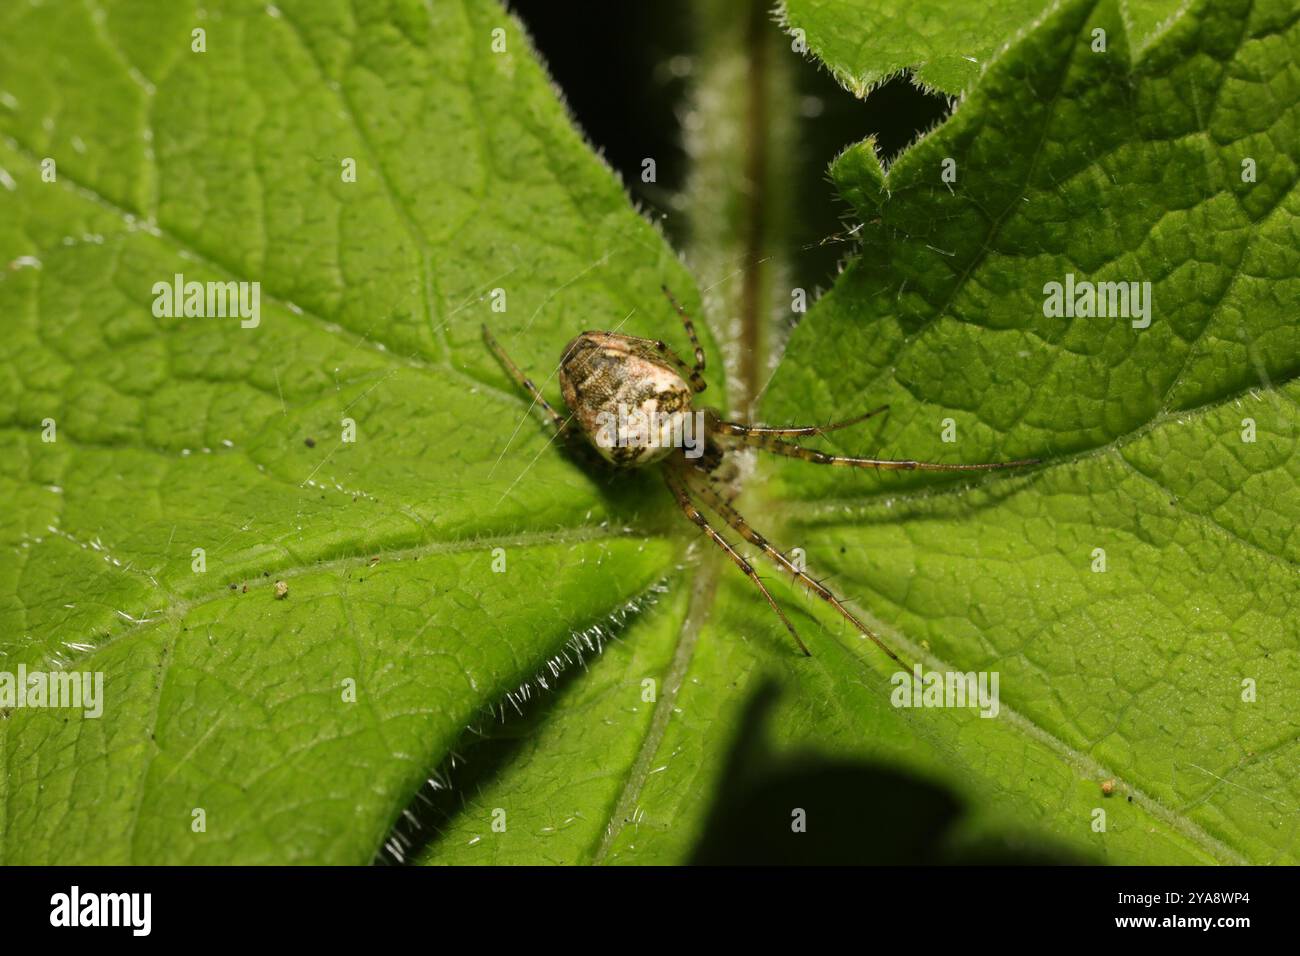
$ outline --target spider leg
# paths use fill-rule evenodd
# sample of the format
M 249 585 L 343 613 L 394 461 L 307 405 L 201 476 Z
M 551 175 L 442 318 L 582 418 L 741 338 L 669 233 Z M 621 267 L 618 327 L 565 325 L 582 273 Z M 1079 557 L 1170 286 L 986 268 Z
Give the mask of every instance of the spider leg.
M 696 484 L 695 490 L 705 501 L 711 509 L 719 515 L 738 533 L 753 545 L 759 548 L 775 563 L 789 571 L 811 591 L 832 606 L 863 635 L 869 638 L 900 666 L 907 666 L 892 649 L 887 646 L 879 636 L 856 617 L 830 590 L 798 568 L 758 532 L 751 527 L 743 516 L 733 507 L 712 486 Z
M 697 375 L 705 370 L 706 365 L 705 354 L 699 342 L 693 322 L 688 313 L 682 308 L 666 285 L 661 285 L 661 289 L 678 314 L 691 341 L 694 350 L 695 364 L 693 372 Z
M 663 340 L 651 340 L 655 348 L 660 355 L 670 359 L 690 382 L 694 392 L 698 394 L 707 388 L 707 384 L 700 373 L 701 366 L 691 367 L 669 346 Z
M 566 431 L 567 421 L 549 404 L 533 381 L 522 372 L 504 350 L 486 326 L 482 325 L 482 331 L 486 342 L 508 372 L 524 390 L 530 394 L 535 403 L 539 404 L 551 420 L 557 431 L 562 434 Z
M 906 460 L 864 458 L 833 455 L 781 440 L 769 434 L 742 432 L 737 436 L 742 443 L 754 446 L 766 451 L 819 464 L 886 470 L 957 471 L 985 471 L 1027 466 L 1040 463 L 1040 459 L 1026 459 L 1003 462 L 951 464 Z
M 753 435 L 774 436 L 815 436 L 856 424 L 887 411 L 889 406 L 883 405 L 858 416 L 845 420 L 824 425 L 775 427 L 759 426 L 717 419 L 712 424 L 716 432 L 735 436 Z
M 785 614 L 748 561 L 735 550 L 712 526 L 691 500 L 688 490 L 680 475 L 670 465 L 663 468 L 665 480 L 685 515 L 694 523 L 754 582 L 787 629 L 804 655 L 812 655 Z

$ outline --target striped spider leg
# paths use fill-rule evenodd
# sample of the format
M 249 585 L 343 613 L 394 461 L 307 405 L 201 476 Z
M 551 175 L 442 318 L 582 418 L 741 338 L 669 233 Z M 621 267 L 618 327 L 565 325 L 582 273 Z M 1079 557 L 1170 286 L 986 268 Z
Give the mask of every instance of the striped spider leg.
M 486 343 L 511 376 L 530 396 L 536 404 L 540 406 L 550 419 L 558 435 L 564 436 L 568 430 L 569 419 L 565 419 L 552 407 L 532 380 L 521 371 L 492 334 L 486 325 L 482 325 L 482 330 Z
M 804 655 L 811 657 L 811 653 L 798 634 L 792 623 L 776 601 L 753 567 L 712 525 L 691 499 L 684 476 L 670 463 L 664 467 L 664 478 L 684 514 L 729 557 L 756 586 L 785 626 Z
M 673 294 L 666 285 L 660 285 L 661 290 L 677 313 L 692 344 L 695 360 L 695 364 L 690 371 L 690 377 L 696 393 L 701 392 L 707 387 L 701 375 L 706 367 L 706 359 L 704 351 L 698 339 L 693 320 L 677 301 Z M 669 353 L 679 366 L 685 368 L 685 364 L 660 341 L 659 346 Z
M 819 434 L 862 420 L 888 408 L 883 406 L 856 418 L 826 426 L 813 426 L 782 428 L 768 428 L 715 419 L 710 423 L 714 432 L 737 439 L 740 443 L 773 453 L 818 464 L 885 470 L 912 470 L 946 472 L 971 471 L 986 471 L 1020 467 L 1038 464 L 1040 459 L 1025 459 L 1002 462 L 991 462 L 951 464 L 910 460 L 868 458 L 834 455 L 782 440 L 776 436 L 789 435 Z
M 898 656 L 875 632 L 856 617 L 829 589 L 800 569 L 762 535 L 751 527 L 745 518 L 726 499 L 703 472 L 691 468 L 688 472 L 700 477 L 693 486 L 698 496 L 732 528 L 751 544 L 758 548 L 776 564 L 788 571 L 812 593 L 829 604 L 857 630 L 876 644 L 892 659 L 901 666 L 906 666 Z M 804 647 L 796 634 L 795 639 Z

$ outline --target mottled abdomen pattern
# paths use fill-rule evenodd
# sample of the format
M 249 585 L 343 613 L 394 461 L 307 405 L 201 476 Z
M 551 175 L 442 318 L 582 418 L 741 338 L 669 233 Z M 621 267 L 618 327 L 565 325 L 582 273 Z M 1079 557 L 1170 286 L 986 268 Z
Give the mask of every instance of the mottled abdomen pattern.
M 563 398 L 586 437 L 602 456 L 616 466 L 633 468 L 659 461 L 671 453 L 673 446 L 665 441 L 661 429 L 670 428 L 677 417 L 691 414 L 691 390 L 687 382 L 653 340 L 604 332 L 585 332 L 567 345 L 559 372 Z M 657 425 L 654 436 L 636 427 L 638 422 Z

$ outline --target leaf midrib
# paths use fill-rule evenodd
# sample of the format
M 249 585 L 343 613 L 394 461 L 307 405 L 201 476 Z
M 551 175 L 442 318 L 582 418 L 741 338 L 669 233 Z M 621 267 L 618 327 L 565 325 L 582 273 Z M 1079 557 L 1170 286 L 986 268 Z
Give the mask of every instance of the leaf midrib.
M 249 593 L 273 587 L 276 581 L 289 581 L 304 574 L 327 573 L 357 565 L 369 568 L 371 559 L 377 556 L 383 564 L 496 547 L 514 547 L 523 548 L 629 538 L 645 541 L 658 537 L 642 529 L 586 525 L 569 529 L 481 536 L 430 542 L 403 549 L 374 548 L 331 559 L 277 568 L 272 575 L 259 575 L 246 582 Z M 156 616 L 138 619 L 128 627 L 100 641 L 87 651 L 46 658 L 42 666 L 46 668 L 67 668 L 91 658 L 115 644 L 148 629 L 181 619 L 192 610 L 229 596 L 230 586 L 222 586 L 191 598 L 177 600 L 162 608 L 145 612 Z
M 641 742 L 618 797 L 612 804 L 591 861 L 592 865 L 602 865 L 625 826 L 636 824 L 635 813 L 640 795 L 671 721 L 677 697 L 685 680 L 701 630 L 711 614 L 715 600 L 720 566 L 720 555 L 710 550 L 696 567 L 695 582 L 675 644 L 672 657 L 662 682 L 663 692 L 656 701 L 650 724 Z
M 1167 492 L 1157 479 L 1136 468 L 1122 453 L 1124 448 L 1142 439 L 1149 433 L 1173 421 L 1205 415 L 1252 394 L 1280 394 L 1284 387 L 1300 380 L 1300 368 L 1265 387 L 1250 386 L 1187 410 L 1167 410 L 1143 423 L 1139 427 L 1108 442 L 1069 454 L 1046 459 L 1036 467 L 1035 474 L 1117 454 L 1118 460 L 1135 474 Z M 769 499 L 768 506 L 773 513 L 784 514 L 799 511 L 813 519 L 823 514 L 835 519 L 816 523 L 821 527 L 846 527 L 848 519 L 843 514 L 845 509 L 862 509 L 876 505 L 887 499 L 894 502 L 935 500 L 958 495 L 999 482 L 1017 480 L 1014 475 L 974 482 L 960 482 L 923 487 L 901 492 L 883 488 L 862 495 L 804 499 Z M 1211 516 L 1186 509 L 1179 505 L 1185 514 L 1216 529 L 1240 545 L 1290 572 L 1300 572 L 1300 562 L 1268 551 L 1218 523 Z M 1028 475 L 1018 480 L 1027 480 L 1034 476 Z
M 1009 724 L 1021 731 L 1024 736 L 1040 743 L 1058 755 L 1082 778 L 1098 780 L 1119 779 L 1124 781 L 1125 794 L 1132 797 L 1133 803 L 1194 843 L 1210 857 L 1220 863 L 1245 864 L 1250 862 L 1234 849 L 1212 836 L 1181 812 L 1165 805 L 1136 786 L 1125 772 L 1113 769 L 1068 743 L 1003 700 L 999 702 L 999 719 L 1005 715 Z M 885 625 L 867 611 L 868 622 L 877 633 L 888 634 L 891 642 L 905 652 L 906 659 L 927 664 L 929 670 L 948 673 L 960 672 L 964 669 L 934 654 L 897 629 Z M 840 631 L 827 628 L 826 632 L 839 644 L 853 664 L 864 674 L 879 678 L 879 674 L 862 655 L 874 653 L 873 646 L 848 642 Z M 950 750 L 945 739 L 929 730 L 925 722 L 916 718 L 909 710 L 900 712 L 905 721 L 941 753 Z M 828 702 L 842 710 L 840 702 L 833 698 Z

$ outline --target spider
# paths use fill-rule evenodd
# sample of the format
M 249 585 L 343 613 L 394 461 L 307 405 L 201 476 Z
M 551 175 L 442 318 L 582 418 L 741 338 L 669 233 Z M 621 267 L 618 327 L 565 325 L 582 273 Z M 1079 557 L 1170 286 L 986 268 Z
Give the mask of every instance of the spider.
M 707 389 L 703 374 L 707 363 L 692 320 L 665 285 L 660 288 L 681 319 L 694 351 L 694 365 L 689 365 L 663 341 L 603 331 L 584 331 L 567 344 L 558 369 L 562 395 L 571 415 L 564 419 L 547 401 L 536 384 L 521 371 L 484 324 L 484 339 L 506 370 L 546 413 L 560 438 L 570 438 L 576 428 L 603 459 L 619 469 L 638 468 L 662 462 L 664 480 L 681 510 L 756 586 L 806 657 L 812 654 L 749 561 L 710 522 L 691 498 L 692 491 L 737 533 L 829 605 L 898 664 L 905 666 L 896 653 L 823 584 L 815 580 L 749 525 L 722 490 L 718 475 L 727 450 L 745 446 L 822 465 L 888 470 L 985 471 L 1038 464 L 1038 458 L 994 463 L 952 464 L 832 455 L 783 440 L 789 437 L 820 435 L 859 423 L 888 410 L 887 404 L 850 419 L 823 425 L 768 427 L 727 420 L 712 408 L 695 409 L 692 398 Z M 703 444 L 690 444 L 691 421 L 703 422 Z

